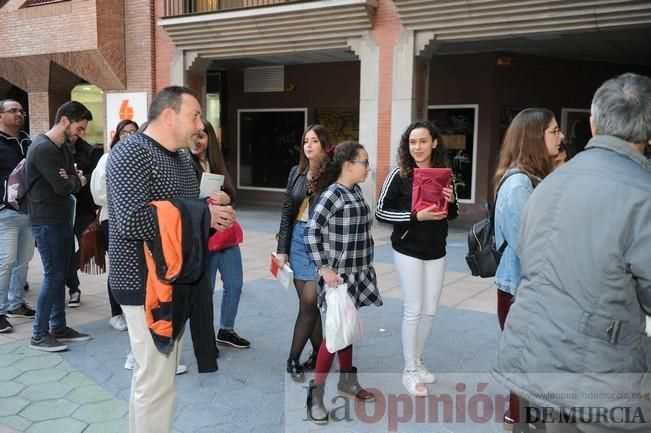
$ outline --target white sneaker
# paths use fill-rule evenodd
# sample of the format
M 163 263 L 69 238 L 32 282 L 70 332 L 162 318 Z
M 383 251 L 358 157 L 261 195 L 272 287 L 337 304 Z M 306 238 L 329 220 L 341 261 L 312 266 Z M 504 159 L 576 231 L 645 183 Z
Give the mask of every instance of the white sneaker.
M 133 369 L 135 365 L 135 359 L 130 351 L 127 356 L 127 358 L 124 365 L 124 368 L 128 370 L 133 370 Z M 176 375 L 180 375 L 186 373 L 187 371 L 187 366 L 180 363 L 177 367 L 176 371 Z
M 125 369 L 129 370 L 133 370 L 135 365 L 135 359 L 130 351 L 127 356 L 124 366 Z
M 110 326 L 116 330 L 121 331 L 126 331 L 127 329 L 127 324 L 122 315 L 117 315 L 110 318 L 109 321 Z
M 402 378 L 402 382 L 405 387 L 410 394 L 414 396 L 420 397 L 424 397 L 429 393 L 425 385 L 421 381 L 417 370 L 404 370 Z
M 435 375 L 428 370 L 422 358 L 421 359 L 417 359 L 416 364 L 416 368 L 421 382 L 426 383 L 435 383 L 436 379 Z

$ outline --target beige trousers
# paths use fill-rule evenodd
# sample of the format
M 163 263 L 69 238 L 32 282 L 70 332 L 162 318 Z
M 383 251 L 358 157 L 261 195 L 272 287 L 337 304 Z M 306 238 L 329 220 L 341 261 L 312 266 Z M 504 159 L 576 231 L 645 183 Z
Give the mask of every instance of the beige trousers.
M 146 323 L 144 307 L 122 305 L 123 315 L 126 320 L 132 353 L 136 362 L 133 371 L 129 408 L 129 433 L 169 433 L 171 429 L 171 420 L 173 412 L 176 391 L 175 386 L 175 375 L 180 353 L 178 349 L 182 344 L 182 336 L 176 343 L 172 352 L 167 356 L 159 352 L 155 346 L 151 335 Z

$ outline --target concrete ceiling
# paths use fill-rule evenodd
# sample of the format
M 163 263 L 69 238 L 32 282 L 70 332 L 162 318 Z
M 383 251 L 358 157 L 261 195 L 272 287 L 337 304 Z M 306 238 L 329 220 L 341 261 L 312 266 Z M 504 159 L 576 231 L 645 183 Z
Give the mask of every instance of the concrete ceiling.
M 345 50 L 330 50 L 328 51 L 321 51 L 297 53 L 281 54 L 264 55 L 234 59 L 225 59 L 213 61 L 209 68 L 211 70 L 225 69 L 231 67 L 247 67 L 273 65 L 289 65 L 315 63 L 345 62 L 358 60 L 357 56 L 351 51 Z
M 548 33 L 544 34 L 473 41 L 436 43 L 433 51 L 435 55 L 489 52 L 507 52 L 555 57 L 647 66 L 651 66 L 651 26 L 644 26 L 622 29 L 613 29 L 580 33 Z
M 441 42 L 433 41 L 433 55 L 467 54 L 489 52 L 516 53 L 543 56 L 645 66 L 651 66 L 651 25 L 621 29 L 612 29 L 600 31 L 535 34 L 524 36 L 457 42 Z M 266 55 L 216 61 L 212 63 L 209 69 L 214 70 L 232 67 L 246 67 L 282 64 L 287 65 L 310 63 L 322 63 L 358 60 L 355 54 L 348 50 L 331 50 L 329 51 Z

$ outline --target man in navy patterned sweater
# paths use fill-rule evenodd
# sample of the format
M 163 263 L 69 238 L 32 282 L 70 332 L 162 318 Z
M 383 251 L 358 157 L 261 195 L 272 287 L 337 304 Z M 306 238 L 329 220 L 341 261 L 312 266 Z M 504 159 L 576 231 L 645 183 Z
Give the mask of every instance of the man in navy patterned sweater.
M 190 144 L 192 135 L 203 128 L 200 103 L 192 91 L 184 87 L 172 86 L 164 89 L 153 98 L 148 115 L 148 126 L 144 132 L 135 134 L 111 151 L 107 168 L 107 189 L 110 233 L 109 256 L 110 261 L 109 278 L 112 294 L 121 305 L 127 322 L 132 352 L 136 362 L 133 375 L 130 403 L 129 433 L 166 433 L 170 431 L 175 392 L 174 379 L 179 355 L 178 342 L 168 357 L 157 350 L 147 325 L 144 307 L 146 284 L 146 268 L 143 245 L 144 241 L 154 239 L 156 228 L 150 202 L 178 198 L 198 198 L 199 184 L 188 153 L 183 151 Z M 211 206 L 211 227 L 221 231 L 232 223 L 234 212 L 230 206 Z

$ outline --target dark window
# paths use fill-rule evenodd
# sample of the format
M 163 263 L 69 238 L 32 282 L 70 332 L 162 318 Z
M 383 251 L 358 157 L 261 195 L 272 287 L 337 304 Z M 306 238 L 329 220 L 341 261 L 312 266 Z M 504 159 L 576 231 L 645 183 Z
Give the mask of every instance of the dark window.
M 282 189 L 286 187 L 288 174 L 292 166 L 298 164 L 302 133 L 306 125 L 306 109 L 285 109 L 276 111 L 270 110 L 255 111 L 251 110 L 239 110 L 239 188 L 254 189 Z
M 434 106 L 428 108 L 428 119 L 441 130 L 455 178 L 456 190 L 459 199 L 466 200 L 474 200 L 473 193 L 473 173 L 476 139 L 475 135 L 477 110 L 474 106 L 440 107 Z

